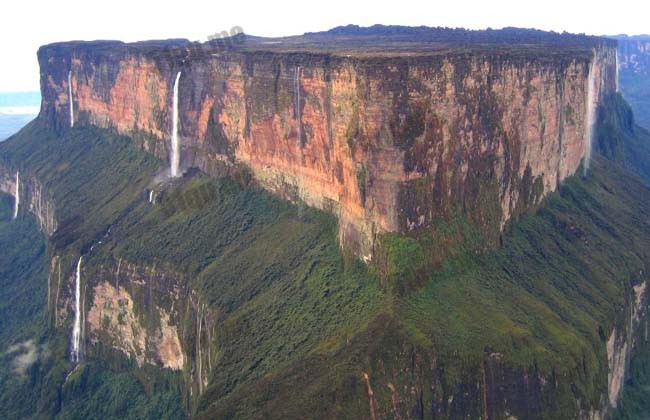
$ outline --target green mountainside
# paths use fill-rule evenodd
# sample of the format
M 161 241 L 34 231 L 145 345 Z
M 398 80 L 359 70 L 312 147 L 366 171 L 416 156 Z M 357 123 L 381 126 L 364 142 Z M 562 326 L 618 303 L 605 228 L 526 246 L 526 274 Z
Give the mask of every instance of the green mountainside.
M 0 146 L 0 163 L 41 180 L 56 204 L 59 229 L 45 242 L 33 218 L 23 211 L 18 221 L 11 221 L 13 200 L 3 195 L 0 200 L 1 353 L 4 362 L 0 372 L 0 418 L 179 418 L 189 414 L 199 418 L 432 418 L 505 418 L 506 414 L 521 418 L 571 419 L 602 405 L 607 389 L 606 341 L 613 328 L 624 324 L 633 286 L 646 279 L 650 254 L 650 203 L 648 133 L 636 127 L 623 99 L 611 97 L 599 112 L 598 149 L 587 178 L 575 175 L 544 201 L 543 207 L 507 227 L 496 250 L 485 252 L 483 237 L 462 218 L 442 219 L 434 231 L 384 235 L 377 262 L 366 266 L 338 247 L 336 219 L 316 210 L 283 202 L 249 184 L 247 177 L 212 180 L 196 172 L 162 192 L 159 205 L 150 206 L 145 192 L 164 164 L 136 148 L 130 140 L 93 127 L 53 132 L 38 119 Z M 69 327 L 55 328 L 47 311 L 48 257 L 62 256 L 67 277 L 82 253 L 89 278 L 119 260 L 179 273 L 215 316 L 214 365 L 201 398 L 188 395 L 183 380 L 191 373 L 151 367 L 139 368 L 119 354 L 90 349 L 87 360 L 74 370 L 67 358 Z M 615 418 L 635 418 L 648 394 L 649 353 L 643 345 L 633 358 L 634 374 Z M 177 201 L 202 188 L 214 192 L 210 200 L 180 207 Z M 33 354 L 25 372 L 16 369 L 19 354 Z M 192 317 L 178 319 L 182 331 L 191 331 Z M 191 350 L 197 339 L 187 332 L 182 340 Z

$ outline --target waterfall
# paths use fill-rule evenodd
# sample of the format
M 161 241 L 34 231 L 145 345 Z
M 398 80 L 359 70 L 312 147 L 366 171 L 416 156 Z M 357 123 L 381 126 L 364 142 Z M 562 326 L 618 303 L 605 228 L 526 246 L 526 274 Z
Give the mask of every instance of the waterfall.
M 294 85 L 295 118 L 297 123 L 297 131 L 298 147 L 302 148 L 302 130 L 301 113 L 300 78 L 301 70 L 300 66 L 296 66 L 295 70 Z M 303 187 L 303 172 L 302 167 L 298 166 L 298 183 L 297 187 L 298 195 L 298 218 L 302 220 L 304 203 L 301 198 L 301 191 Z
M 13 218 L 16 219 L 18 216 L 19 207 L 20 203 L 20 183 L 19 172 L 17 172 L 16 175 L 15 197 L 15 201 L 14 212 Z
M 171 177 L 179 177 L 180 155 L 180 146 L 178 136 L 178 98 L 179 80 L 182 72 L 178 72 L 175 81 L 173 89 L 173 123 L 171 139 L 171 152 L 170 165 Z
M 616 52 L 616 62 L 615 60 L 616 66 L 616 91 L 619 92 L 621 91 L 620 83 L 618 79 L 619 78 L 618 71 L 618 49 Z
M 297 121 L 298 133 L 298 141 L 300 145 L 302 141 L 301 124 L 301 119 L 300 96 L 300 73 L 301 69 L 298 65 L 295 70 L 294 85 L 294 91 L 295 113 L 295 117 Z
M 121 257 L 118 261 L 117 269 L 115 274 L 116 282 L 116 289 L 119 293 L 119 278 L 121 263 L 122 259 Z
M 68 81 L 69 99 L 70 121 L 70 128 L 74 127 L 74 109 L 72 91 L 72 73 L 73 72 L 69 71 L 68 76 Z
M 56 292 L 54 308 L 55 326 L 58 326 L 59 322 L 58 313 L 58 307 L 59 297 L 61 282 L 61 263 L 57 256 L 58 275 L 57 290 Z
M 73 330 L 72 341 L 71 360 L 74 364 L 80 362 L 81 334 L 81 321 L 82 317 L 81 294 L 81 269 L 82 257 L 80 257 L 78 261 L 76 269 L 75 292 L 75 306 L 74 308 L 75 312 Z
M 154 204 L 154 190 L 150 190 L 149 193 L 149 197 L 148 199 L 149 203 Z
M 595 122 L 596 103 L 595 99 L 595 81 L 596 83 L 595 74 L 595 55 L 589 67 L 586 113 L 585 148 L 586 146 L 584 162 L 584 174 L 586 177 L 589 168 L 592 150 L 593 130 Z
M 195 342 L 196 350 L 196 362 L 197 378 L 199 390 L 199 396 L 202 392 L 203 383 L 202 374 L 201 351 L 201 308 L 202 308 L 200 300 L 198 300 L 196 311 L 196 344 Z

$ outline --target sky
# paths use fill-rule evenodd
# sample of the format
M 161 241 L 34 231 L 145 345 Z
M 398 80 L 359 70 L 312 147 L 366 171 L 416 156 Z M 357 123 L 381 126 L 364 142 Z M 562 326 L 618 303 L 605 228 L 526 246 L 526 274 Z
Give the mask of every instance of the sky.
M 0 53 L 3 58 L 0 68 L 0 92 L 13 91 L 34 91 L 39 89 L 39 74 L 36 53 L 39 46 L 47 43 L 74 40 L 116 39 L 126 41 L 173 38 L 186 38 L 192 40 L 205 40 L 208 36 L 239 26 L 248 34 L 263 36 L 293 35 L 328 29 L 335 26 L 350 24 L 365 26 L 380 24 L 441 26 L 480 29 L 510 26 L 599 35 L 606 34 L 650 34 L 650 21 L 647 17 L 646 1 L 634 0 L 583 0 L 486 0 L 482 1 L 440 0 L 419 1 L 413 0 L 368 1 L 338 0 L 301 1 L 291 0 L 206 1 L 186 0 L 173 2 L 164 0 L 151 1 L 125 0 L 98 1 L 86 0 L 6 0 L 0 7 L 3 18 L 0 27 Z

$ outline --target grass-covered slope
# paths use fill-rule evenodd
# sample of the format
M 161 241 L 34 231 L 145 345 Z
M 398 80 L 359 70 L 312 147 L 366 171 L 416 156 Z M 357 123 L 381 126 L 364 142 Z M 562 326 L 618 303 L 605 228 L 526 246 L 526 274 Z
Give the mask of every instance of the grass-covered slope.
M 621 324 L 632 286 L 646 270 L 650 252 L 650 189 L 622 166 L 629 160 L 596 158 L 586 179 L 575 176 L 548 198 L 538 214 L 525 216 L 503 233 L 501 248 L 485 254 L 482 237 L 462 219 L 440 222 L 434 231 L 384 236 L 375 263 L 368 267 L 339 250 L 335 218 L 317 211 L 295 207 L 241 182 L 208 179 L 197 173 L 159 196 L 156 207 L 148 203 L 146 191 L 162 164 L 133 147 L 129 140 L 101 130 L 80 127 L 57 134 L 36 122 L 0 147 L 0 160 L 40 179 L 53 198 L 61 227 L 49 244 L 56 255 L 85 253 L 101 237 L 103 242 L 85 261 L 87 274 L 96 266 L 121 260 L 180 273 L 217 319 L 214 359 L 209 384 L 195 407 L 198 418 L 361 418 L 398 416 L 456 418 L 499 417 L 507 410 L 518 418 L 574 418 L 581 409 L 600 407 L 607 385 L 605 341 L 614 326 Z M 155 417 L 181 408 L 177 376 L 145 369 L 108 370 L 119 363 L 91 360 L 65 381 L 70 366 L 65 360 L 66 330 L 45 340 L 53 346 L 51 361 L 33 374 L 42 412 L 68 417 Z M 187 199 L 203 187 L 215 192 L 207 201 Z M 183 337 L 189 357 L 193 357 L 193 336 Z M 625 145 L 637 138 L 634 131 L 619 139 Z M 625 150 L 604 142 L 604 150 Z M 641 151 L 636 169 L 643 174 Z M 116 390 L 130 389 L 128 398 Z M 611 126 L 620 131 L 618 118 Z M 180 200 L 186 205 L 166 206 Z
M 14 199 L 0 192 L 0 348 L 5 348 L 2 344 L 28 339 L 33 332 L 33 326 L 44 320 L 46 307 L 47 271 L 45 259 L 45 242 L 33 218 L 26 214 L 20 213 L 17 219 L 13 220 L 14 206 Z
M 135 370 L 115 371 L 108 369 L 103 361 L 92 361 L 69 375 L 73 367 L 67 360 L 68 341 L 67 328 L 55 332 L 47 327 L 47 273 L 46 242 L 33 217 L 23 210 L 17 220 L 11 220 L 14 199 L 3 194 L 0 198 L 0 343 L 0 418 L 16 419 L 43 418 L 78 419 L 138 419 L 183 418 L 185 414 L 179 384 L 180 376 L 160 372 L 150 373 Z M 142 186 L 139 182 L 159 163 L 133 147 L 128 140 L 90 129 L 72 132 L 63 140 L 36 121 L 0 146 L 0 158 L 4 163 L 21 169 L 23 174 L 36 176 L 55 200 L 59 220 L 67 221 L 49 243 L 51 253 L 69 252 L 74 254 L 124 213 Z
M 450 256 L 423 279 L 418 279 L 416 272 L 391 271 L 399 275 L 388 283 L 415 282 L 392 296 L 392 304 L 366 328 L 359 328 L 349 341 L 332 341 L 304 355 L 288 369 L 280 369 L 247 386 L 241 386 L 223 400 L 223 389 L 210 389 L 200 409 L 202 417 L 256 417 L 268 412 L 272 418 L 296 418 L 316 413 L 318 417 L 368 416 L 365 373 L 371 377 L 380 406 L 390 406 L 391 394 L 388 383 L 398 390 L 399 412 L 408 412 L 420 397 L 425 414 L 440 406 L 440 415 L 452 417 L 468 415 L 474 418 L 484 414 L 482 404 L 471 407 L 471 398 L 481 399 L 476 390 L 467 393 L 468 400 L 453 408 L 441 403 L 466 385 L 481 383 L 481 367 L 487 354 L 500 354 L 502 366 L 555 379 L 545 395 L 509 395 L 510 402 L 522 411 L 511 413 L 521 418 L 572 418 L 578 413 L 577 399 L 595 407 L 606 390 L 606 336 L 621 318 L 631 285 L 639 280 L 634 275 L 646 267 L 650 251 L 650 190 L 639 181 L 601 158 L 592 164 L 593 174 L 586 180 L 575 177 L 554 194 L 536 216 L 527 216 L 503 237 L 503 248 L 483 256 L 473 252 L 474 233 L 461 222 L 449 224 L 436 235 L 392 240 L 388 265 L 398 265 L 406 253 L 423 256 L 443 252 Z M 464 237 L 464 244 L 447 249 L 451 238 Z M 419 397 L 410 396 L 404 389 L 412 389 Z
M 646 177 L 643 162 L 648 161 L 647 144 L 639 129 L 605 113 L 601 114 L 601 148 L 620 141 L 627 158 L 611 161 L 597 156 L 586 179 L 576 176 L 566 182 L 557 193 L 550 196 L 537 214 L 524 217 L 504 234 L 500 250 L 480 255 L 481 238 L 462 221 L 442 222 L 434 233 L 420 232 L 407 239 L 393 234 L 385 238 L 385 261 L 380 263 L 383 288 L 391 293 L 390 304 L 366 329 L 360 329 L 352 340 L 316 349 L 287 370 L 280 370 L 251 385 L 238 388 L 224 400 L 216 387 L 205 396 L 200 410 L 201 416 L 254 417 L 273 412 L 272 418 L 299 417 L 314 413 L 324 417 L 368 415 L 366 388 L 364 372 L 375 382 L 374 394 L 387 413 L 394 397 L 400 401 L 396 410 L 405 413 L 420 405 L 425 413 L 454 417 L 463 416 L 478 417 L 493 409 L 498 414 L 498 400 L 471 406 L 470 399 L 481 400 L 477 390 L 466 393 L 467 401 L 449 407 L 442 402 L 463 389 L 481 383 L 487 355 L 497 355 L 504 368 L 518 370 L 523 375 L 541 375 L 555 382 L 544 391 L 512 387 L 504 397 L 516 409 L 512 414 L 524 418 L 573 418 L 579 413 L 578 399 L 584 407 L 598 407 L 607 388 L 607 358 L 604 344 L 614 326 L 622 325 L 632 286 L 645 279 L 637 275 L 646 272 L 650 250 L 650 189 L 625 166 Z M 619 98 L 613 98 L 608 111 L 620 115 L 626 112 Z M 389 389 L 411 389 L 395 396 Z
M 33 370 L 34 356 L 40 352 L 39 343 L 33 338 L 44 325 L 46 305 L 47 272 L 45 258 L 45 242 L 34 219 L 21 214 L 17 220 L 12 220 L 14 202 L 13 198 L 4 194 L 0 194 L 0 417 L 9 418 L 20 418 L 31 412 L 34 404 L 30 395 L 22 385 Z
M 129 211 L 134 202 L 139 199 L 160 164 L 158 160 L 135 148 L 130 139 L 91 128 L 80 128 L 66 132 L 63 136 L 46 128 L 38 118 L 17 135 L 2 144 L 0 150 L 0 159 L 30 175 L 39 179 L 56 204 L 56 217 L 59 222 L 59 229 L 53 240 L 57 248 L 79 251 L 103 235 L 109 226 Z
M 196 179 L 182 187 L 186 192 L 209 183 L 218 191 L 216 199 L 199 208 L 190 208 L 167 217 L 160 209 L 146 205 L 133 213 L 114 229 L 106 248 L 116 257 L 147 264 L 161 260 L 188 275 L 192 280 L 190 284 L 218 315 L 217 338 L 219 352 L 213 384 L 226 392 L 261 375 L 281 369 L 328 340 L 340 340 L 355 333 L 383 308 L 384 294 L 362 264 L 351 257 L 344 258 L 339 250 L 334 219 L 319 212 L 299 209 L 261 192 L 243 188 L 229 180 L 213 181 Z
M 101 238 L 104 242 L 86 258 L 85 271 L 92 272 L 92 266 L 122 259 L 136 264 L 153 265 L 186 275 L 191 286 L 219 315 L 219 362 L 216 382 L 227 391 L 271 371 L 285 367 L 327 340 L 339 341 L 351 336 L 383 308 L 384 294 L 363 264 L 339 252 L 334 218 L 309 209 L 302 209 L 230 180 L 211 181 L 199 175 L 180 182 L 176 188 L 156 199 L 160 202 L 178 200 L 207 185 L 217 192 L 216 198 L 169 213 L 164 205 L 154 206 L 148 203 L 146 189 L 159 167 L 159 162 L 132 148 L 127 140 L 99 130 L 80 128 L 56 135 L 36 122 L 10 141 L 2 150 L 2 159 L 9 163 L 20 162 L 21 173 L 32 174 L 42 180 L 57 205 L 56 214 L 62 223 L 50 242 L 56 255 L 85 253 Z M 99 378 L 90 388 L 111 396 Z M 85 412 L 92 406 L 77 402 L 78 411 Z
M 177 383 L 170 382 L 163 376 L 154 382 L 145 374 L 135 374 L 127 372 L 115 372 L 102 368 L 100 363 L 92 363 L 66 380 L 70 367 L 65 360 L 67 337 L 49 334 L 46 327 L 47 285 L 47 271 L 45 255 L 45 241 L 33 217 L 23 212 L 17 220 L 13 220 L 13 199 L 3 194 L 0 198 L 0 328 L 0 417 L 8 419 L 50 418 L 71 419 L 120 419 L 124 418 L 141 419 L 178 419 L 184 416 L 181 394 Z M 155 390 L 145 389 L 152 383 L 158 383 Z
M 604 152 L 616 160 L 618 164 L 628 167 L 642 178 L 646 184 L 650 184 L 650 162 L 648 158 L 650 147 L 650 133 L 635 124 L 636 119 L 643 127 L 650 127 L 650 94 L 647 83 L 642 83 L 646 77 L 628 73 L 621 76 L 621 83 L 626 100 L 634 109 L 634 115 L 630 108 L 620 96 L 609 99 L 599 113 L 604 122 L 600 127 L 599 138 L 599 146 L 603 148 L 601 144 L 609 138 L 614 142 L 614 147 L 606 147 L 611 143 L 605 142 Z M 637 340 L 637 348 L 632 355 L 630 363 L 630 377 L 627 381 L 616 409 L 611 414 L 610 419 L 615 420 L 647 420 L 650 416 L 650 346 L 646 338 L 645 332 L 641 332 L 641 338 Z

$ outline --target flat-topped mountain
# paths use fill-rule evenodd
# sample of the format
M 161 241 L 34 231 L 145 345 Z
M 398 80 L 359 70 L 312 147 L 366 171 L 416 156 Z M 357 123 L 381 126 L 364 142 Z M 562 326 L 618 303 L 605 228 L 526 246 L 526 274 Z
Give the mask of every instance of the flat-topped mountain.
M 634 385 L 641 396 L 649 358 L 647 274 L 650 270 L 650 134 L 639 127 L 618 89 L 616 40 L 522 29 L 471 31 L 461 29 L 347 26 L 293 37 L 263 38 L 237 33 L 203 43 L 179 39 L 124 43 L 117 41 L 78 41 L 45 45 L 38 52 L 43 100 L 38 118 L 0 146 L 0 244 L 12 250 L 0 260 L 34 261 L 40 268 L 26 274 L 19 264 L 3 264 L 2 334 L 15 345 L 0 355 L 0 416 L 11 418 L 272 418 L 599 419 L 637 407 Z M 26 245 L 23 237 L 39 238 L 37 246 Z
M 248 170 L 258 184 L 280 196 L 332 212 L 340 218 L 340 242 L 367 260 L 372 258 L 378 233 L 426 229 L 435 219 L 447 217 L 458 207 L 488 234 L 493 244 L 510 218 L 534 207 L 566 177 L 574 174 L 590 151 L 590 126 L 597 103 L 616 87 L 616 42 L 600 38 L 517 29 L 474 31 L 455 29 L 379 27 L 346 27 L 294 37 L 267 39 L 241 35 L 201 45 L 178 40 L 125 44 L 113 42 L 54 44 L 39 49 L 43 96 L 41 116 L 57 128 L 69 126 L 72 112 L 75 123 L 108 128 L 133 137 L 141 147 L 163 159 L 171 159 L 174 86 L 178 80 L 178 129 L 180 164 L 185 168 L 196 167 L 212 175 Z
M 616 42 L 606 38 L 576 34 L 548 32 L 534 29 L 508 28 L 496 30 L 469 30 L 460 28 L 387 26 L 379 25 L 364 27 L 349 25 L 334 28 L 327 31 L 306 33 L 302 35 L 279 37 L 261 37 L 243 33 L 239 28 L 234 28 L 230 33 L 216 34 L 215 38 L 206 42 L 193 42 L 186 39 L 157 40 L 128 43 L 117 41 L 83 41 L 49 44 L 47 48 L 55 47 L 81 49 L 91 46 L 94 51 L 120 47 L 125 49 L 143 51 L 160 48 L 177 49 L 176 54 L 181 55 L 180 49 L 190 50 L 193 58 L 229 51 L 248 52 L 306 53 L 325 54 L 334 56 L 377 57 L 432 55 L 477 53 L 481 52 L 502 55 L 512 55 L 535 56 L 540 59 L 568 54 L 591 54 L 593 49 L 605 46 L 614 47 Z

